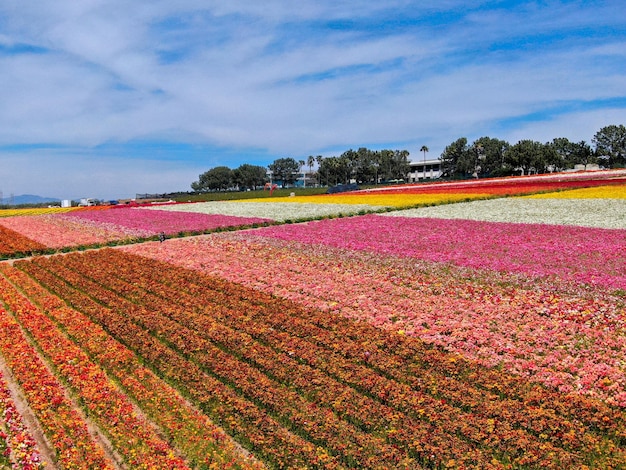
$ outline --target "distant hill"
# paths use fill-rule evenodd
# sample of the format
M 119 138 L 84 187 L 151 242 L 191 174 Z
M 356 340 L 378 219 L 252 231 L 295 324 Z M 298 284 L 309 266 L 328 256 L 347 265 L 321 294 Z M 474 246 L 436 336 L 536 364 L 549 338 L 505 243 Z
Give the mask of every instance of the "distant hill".
M 7 205 L 37 204 L 46 203 L 59 203 L 60 199 L 55 198 L 43 197 L 37 195 L 33 195 L 25 194 L 27 195 L 22 195 L 10 197 L 4 197 L 1 202 L 2 204 Z

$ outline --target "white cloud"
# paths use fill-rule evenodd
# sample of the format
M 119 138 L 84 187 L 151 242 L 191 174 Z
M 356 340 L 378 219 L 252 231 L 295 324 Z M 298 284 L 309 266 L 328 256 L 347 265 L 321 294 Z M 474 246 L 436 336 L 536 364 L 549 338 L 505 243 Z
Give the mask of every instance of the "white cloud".
M 122 189 L 148 176 L 143 154 L 132 147 L 123 150 L 123 143 L 150 140 L 200 144 L 235 149 L 259 148 L 276 157 L 315 154 L 361 146 L 407 148 L 418 158 L 420 145 L 427 144 L 434 156 L 459 136 L 549 140 L 560 135 L 587 141 L 602 125 L 625 122 L 623 110 L 615 102 L 624 99 L 625 70 L 623 38 L 609 33 L 619 21 L 620 2 L 596 4 L 554 2 L 480 7 L 491 2 L 438 2 L 435 7 L 407 0 L 379 3 L 362 0 L 356 2 L 304 1 L 295 6 L 285 0 L 210 2 L 196 0 L 143 2 L 99 1 L 72 2 L 67 0 L 26 2 L 8 0 L 0 5 L 0 70 L 0 147 L 0 158 L 10 160 L 14 144 L 43 144 L 81 150 L 71 158 L 77 171 L 120 172 L 111 181 Z M 20 183 L 14 191 L 32 192 L 30 186 L 54 175 L 60 187 L 66 179 L 63 172 L 38 173 L 37 166 L 48 166 L 40 152 L 20 161 L 35 176 Z M 181 157 L 176 170 L 149 173 L 152 182 L 161 184 L 163 172 L 175 177 L 196 179 L 199 170 Z M 119 142 L 120 169 L 106 167 L 109 156 L 98 153 L 98 144 Z M 602 114 L 615 121 L 598 123 Z

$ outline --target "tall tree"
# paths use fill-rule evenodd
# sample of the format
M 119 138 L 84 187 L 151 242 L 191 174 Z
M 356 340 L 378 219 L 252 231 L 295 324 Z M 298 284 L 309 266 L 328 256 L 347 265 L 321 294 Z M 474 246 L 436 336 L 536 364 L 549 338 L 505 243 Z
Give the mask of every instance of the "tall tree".
M 376 152 L 367 148 L 361 147 L 356 151 L 357 163 L 354 176 L 357 183 L 359 184 L 376 182 L 377 170 L 377 161 Z
M 303 186 L 306 187 L 306 174 L 304 174 L 303 168 L 304 168 L 306 161 L 301 159 L 301 160 L 298 161 L 299 168 L 299 172 L 303 175 Z
M 522 175 L 534 173 L 546 173 L 550 167 L 556 164 L 559 158 L 557 153 L 550 144 L 543 144 L 540 142 L 529 140 L 520 140 L 519 142 L 510 147 L 505 156 L 507 162 L 515 168 L 520 170 Z
M 426 153 L 429 152 L 429 148 L 425 145 L 424 145 L 420 148 L 420 152 L 423 152 L 423 158 L 425 164 L 426 158 Z
M 338 166 L 338 158 L 335 156 L 331 157 L 322 158 L 318 171 L 320 175 L 320 184 L 324 184 L 328 186 L 337 184 L 338 180 L 337 170 Z
M 466 163 L 469 157 L 469 150 L 466 137 L 461 137 L 446 147 L 441 155 L 441 162 L 442 176 L 447 176 L 452 178 L 464 176 L 467 171 L 467 164 Z
M 481 168 L 477 172 L 477 176 L 504 176 L 513 174 L 513 168 L 506 164 L 504 156 L 507 150 L 510 146 L 508 142 L 494 138 L 485 136 L 476 140 L 472 145 L 477 162 L 475 165 L 475 169 Z
M 598 158 L 605 160 L 608 167 L 623 166 L 626 164 L 626 127 L 623 125 L 609 125 L 599 130 L 592 139 L 592 142 L 595 146 Z
M 246 164 L 244 164 L 233 171 L 233 182 L 241 188 L 257 189 L 257 187 L 262 187 L 267 180 L 267 176 L 265 167 Z
M 409 171 L 410 173 L 409 152 L 406 150 L 401 150 L 395 149 L 392 154 L 392 179 L 403 180 L 407 178 Z
M 279 180 L 283 188 L 287 185 L 295 183 L 300 167 L 298 163 L 295 159 L 289 157 L 287 158 L 281 158 L 276 160 L 268 166 L 273 175 L 274 180 Z
M 199 180 L 191 184 L 192 189 L 197 192 L 202 192 L 228 189 L 232 184 L 232 170 L 225 166 L 218 166 L 200 175 L 199 176 Z
M 311 155 L 310 154 L 307 158 L 307 164 L 309 168 L 309 178 L 311 178 L 313 168 L 315 161 L 315 157 Z M 306 178 L 305 179 L 306 181 Z
M 320 187 L 322 184 L 322 174 L 321 169 L 324 158 L 322 155 L 317 155 L 315 158 L 315 160 L 318 166 L 318 173 Z

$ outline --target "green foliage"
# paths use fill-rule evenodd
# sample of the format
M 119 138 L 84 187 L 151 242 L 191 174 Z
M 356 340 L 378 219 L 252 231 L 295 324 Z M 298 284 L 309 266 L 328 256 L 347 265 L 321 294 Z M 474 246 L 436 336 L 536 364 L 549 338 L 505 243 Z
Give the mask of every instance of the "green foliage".
M 289 157 L 287 158 L 281 158 L 276 160 L 271 164 L 268 167 L 272 174 L 273 181 L 280 181 L 283 188 L 287 185 L 295 183 L 299 173 L 300 167 L 299 163 L 293 158 Z
M 599 130 L 595 135 L 592 140 L 596 148 L 597 157 L 606 161 L 606 166 L 610 167 L 619 166 L 624 166 L 626 163 L 626 127 L 623 125 L 609 125 Z
M 263 186 L 267 180 L 266 170 L 265 167 L 246 164 L 244 164 L 233 171 L 233 183 L 241 189 L 249 189 L 253 190 Z
M 442 172 L 444 177 L 455 178 L 508 176 L 515 174 L 520 174 L 544 173 L 565 170 L 579 164 L 586 165 L 599 161 L 591 148 L 585 141 L 571 142 L 566 138 L 556 138 L 551 142 L 545 143 L 529 140 L 521 140 L 512 146 L 506 141 L 484 136 L 478 139 L 469 145 L 465 137 L 460 138 L 446 147 L 440 158 L 442 163 Z
M 467 138 L 461 137 L 446 147 L 440 157 L 441 163 L 442 175 L 453 178 L 463 175 L 467 172 L 467 161 L 469 158 L 469 148 L 467 142 Z
M 464 136 L 447 146 L 440 156 L 443 177 L 456 178 L 509 176 L 516 173 L 526 174 L 562 171 L 580 164 L 587 165 L 599 162 L 608 167 L 621 167 L 626 165 L 626 127 L 622 125 L 610 125 L 598 130 L 592 141 L 595 151 L 585 141 L 571 142 L 562 136 L 544 144 L 530 140 L 521 140 L 514 145 L 502 140 L 485 136 L 478 139 L 470 145 Z M 283 187 L 294 184 L 300 174 L 305 171 L 307 181 L 316 180 L 319 185 L 331 186 L 355 182 L 360 185 L 374 185 L 384 181 L 405 179 L 410 171 L 408 150 L 372 150 L 362 147 L 357 150 L 350 149 L 338 156 L 327 157 L 309 155 L 306 159 L 280 158 L 268 166 L 274 182 L 279 182 Z M 224 190 L 235 186 L 241 189 L 255 189 L 267 182 L 266 167 L 245 164 L 234 170 L 224 167 L 216 167 L 202 174 L 198 180 L 190 185 L 195 192 L 204 192 Z M 425 160 L 428 147 L 424 145 L 420 149 Z M 317 163 L 317 174 L 313 174 L 313 167 Z
M 562 137 L 563 138 L 555 138 L 550 144 L 556 153 L 557 155 L 557 162 L 555 166 L 555 170 L 558 171 L 573 167 L 578 164 L 587 165 L 593 163 L 597 163 L 597 159 L 590 147 L 584 140 L 577 143 Z
M 317 160 L 319 164 L 318 174 L 320 179 L 320 184 L 331 186 L 339 184 L 348 184 L 354 181 L 358 184 L 376 184 L 381 181 L 396 179 L 405 179 L 410 170 L 408 158 L 410 153 L 406 150 L 382 150 L 376 151 L 361 147 L 356 152 L 352 149 L 346 151 L 338 157 L 330 157 Z
M 233 174 L 231 169 L 225 166 L 218 166 L 200 175 L 199 180 L 191 184 L 192 189 L 197 192 L 203 192 L 221 190 L 227 190 L 232 184 L 233 178 Z
M 504 176 L 512 174 L 513 169 L 510 164 L 507 164 L 505 157 L 506 153 L 510 147 L 509 143 L 505 141 L 485 136 L 478 139 L 472 145 L 477 162 L 475 169 L 478 176 Z
M 534 173 L 546 173 L 548 153 L 545 145 L 539 142 L 530 140 L 522 140 L 510 147 L 507 153 L 507 161 L 516 168 L 521 170 L 522 175 Z

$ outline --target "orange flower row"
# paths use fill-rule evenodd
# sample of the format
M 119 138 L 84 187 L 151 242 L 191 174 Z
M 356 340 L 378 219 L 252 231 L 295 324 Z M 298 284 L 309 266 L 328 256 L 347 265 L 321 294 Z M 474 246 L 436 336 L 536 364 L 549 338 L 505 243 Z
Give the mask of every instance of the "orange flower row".
M 152 366 L 165 379 L 176 384 L 187 396 L 242 443 L 254 451 L 257 456 L 278 468 L 297 467 L 340 468 L 337 459 L 318 447 L 286 429 L 282 423 L 228 386 L 204 371 L 195 363 L 183 357 L 130 321 L 127 315 L 121 315 L 97 302 L 78 289 L 86 289 L 102 298 L 107 298 L 107 291 L 88 281 L 81 275 L 63 266 L 53 274 L 32 262 L 20 262 L 19 266 L 74 307 L 99 323 L 116 338 L 138 354 L 144 361 Z M 46 267 L 49 261 L 37 258 L 36 262 Z M 110 300 L 115 300 L 114 294 Z
M 84 405 L 85 410 L 104 431 L 125 461 L 134 468 L 156 468 L 183 469 L 188 468 L 182 459 L 175 456 L 174 449 L 154 432 L 151 426 L 134 411 L 132 402 L 111 382 L 100 368 L 92 362 L 88 355 L 62 334 L 48 318 L 17 291 L 4 277 L 0 277 L 0 289 L 3 300 L 12 311 L 23 328 L 31 335 L 46 357 L 51 361 L 62 380 L 68 383 Z
M 193 408 L 170 386 L 161 380 L 151 371 L 141 364 L 136 356 L 113 338 L 97 324 L 91 321 L 79 312 L 68 307 L 59 298 L 54 296 L 37 284 L 23 272 L 9 266 L 0 266 L 0 272 L 12 282 L 19 285 L 29 298 L 38 305 L 76 341 L 90 357 L 121 383 L 127 393 L 167 435 L 177 447 L 192 461 L 210 468 L 262 468 L 262 464 L 245 459 L 235 447 L 228 436 L 205 416 Z
M 47 247 L 24 236 L 15 231 L 0 225 L 0 260 L 4 257 L 20 254 L 27 255 L 33 252 L 40 252 L 46 250 Z
M 75 409 L 75 404 L 65 396 L 63 385 L 49 371 L 37 352 L 29 343 L 16 321 L 5 309 L 0 306 L 0 351 L 12 373 L 22 389 L 30 407 L 41 424 L 44 432 L 56 454 L 56 458 L 61 468 L 76 469 L 114 469 L 113 465 L 108 461 L 102 448 L 89 433 L 87 424 Z
M 119 265 L 116 269 L 122 279 L 128 280 L 126 296 L 141 286 L 181 305 L 188 323 L 194 318 L 190 311 L 194 308 L 207 314 L 196 329 L 213 336 L 220 328 L 212 319 L 231 325 L 232 329 L 215 337 L 216 341 L 235 350 L 242 344 L 249 348 L 250 339 L 240 333 L 246 331 L 264 343 L 285 352 L 296 351 L 295 359 L 319 366 L 345 382 L 352 382 L 355 387 L 363 387 L 364 383 L 375 384 L 369 391 L 372 395 L 383 393 L 389 405 L 396 397 L 396 408 L 407 412 L 421 403 L 422 415 L 440 424 L 450 407 L 437 403 L 438 399 L 485 415 L 480 418 L 456 413 L 452 419 L 464 421 L 454 433 L 464 432 L 467 438 L 472 438 L 472 426 L 466 424 L 468 419 L 478 420 L 476 429 L 486 429 L 491 420 L 496 419 L 500 431 L 505 434 L 509 424 L 516 428 L 525 428 L 535 435 L 544 435 L 560 445 L 576 450 L 592 445 L 605 446 L 604 438 L 591 435 L 588 429 L 599 428 L 620 442 L 626 437 L 624 415 L 614 408 L 577 395 L 565 396 L 491 369 L 476 367 L 456 357 L 428 347 L 418 340 L 390 334 L 364 324 L 330 317 L 319 312 L 294 308 L 268 296 L 261 300 L 268 308 L 235 300 L 250 297 L 250 290 L 223 282 L 217 287 L 218 279 L 201 277 L 198 273 L 128 257 L 116 263 L 117 253 L 93 255 L 94 260 Z M 437 400 L 429 402 L 420 395 L 417 404 L 400 388 L 395 388 L 363 367 L 350 363 L 353 359 L 362 360 L 405 384 L 411 384 L 415 391 L 427 392 L 433 386 L 438 387 L 434 395 Z M 546 453 L 550 446 L 508 429 L 509 436 L 529 445 L 523 451 L 526 462 L 540 446 Z M 134 295 L 149 307 L 149 297 L 140 289 Z M 155 282 L 155 269 L 171 287 Z M 264 349 L 256 355 L 265 358 L 270 354 Z M 296 371 L 290 370 L 290 378 L 295 383 Z M 303 384 L 320 378 L 304 377 Z M 175 308 L 168 304 L 168 312 L 174 312 Z M 91 276 L 97 276 L 97 272 L 84 272 Z M 534 405 L 520 407 L 520 402 Z M 284 358 L 277 357 L 277 362 L 284 362 Z M 235 353 L 245 355 L 242 349 Z M 552 403 L 549 409 L 543 403 Z M 327 349 L 319 348 L 321 342 Z
M 300 461 L 366 467 L 385 461 L 388 466 L 425 464 L 504 468 L 514 465 L 538 465 L 555 468 L 599 463 L 610 466 L 624 461 L 624 418 L 618 411 L 589 399 L 565 396 L 496 371 L 486 369 L 410 339 L 347 320 L 300 308 L 293 304 L 239 286 L 113 250 L 17 263 L 18 265 L 99 322 L 163 374 L 176 382 L 211 414 L 222 411 L 226 427 L 261 456 L 280 466 L 295 466 Z M 293 455 L 278 454 L 278 439 L 262 440 L 250 419 L 262 412 L 275 417 L 283 426 L 283 432 L 303 436 L 303 449 Z M 212 401 L 202 394 L 211 389 Z

